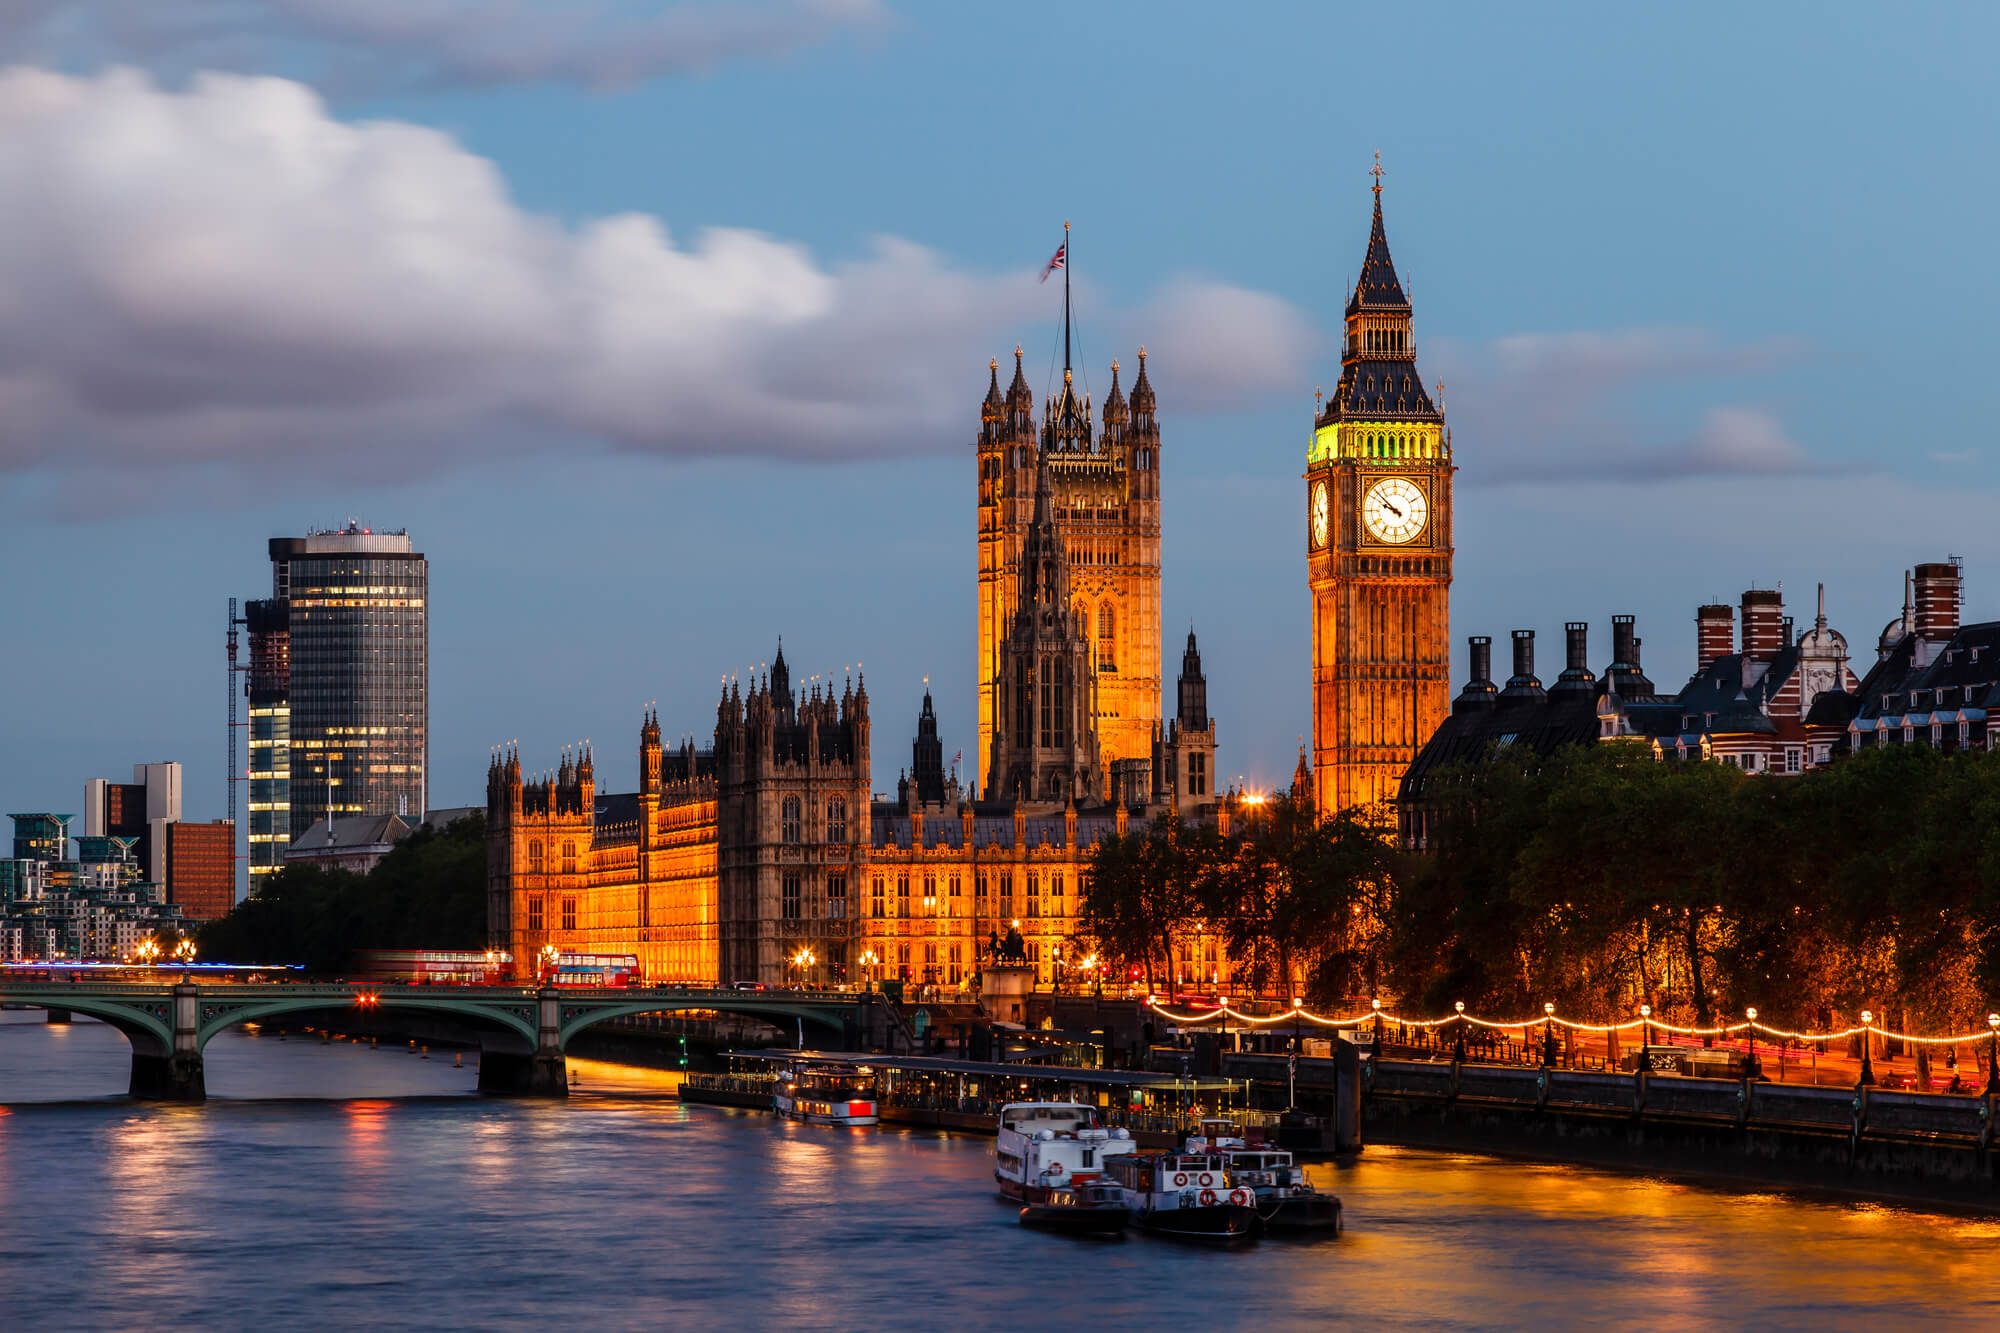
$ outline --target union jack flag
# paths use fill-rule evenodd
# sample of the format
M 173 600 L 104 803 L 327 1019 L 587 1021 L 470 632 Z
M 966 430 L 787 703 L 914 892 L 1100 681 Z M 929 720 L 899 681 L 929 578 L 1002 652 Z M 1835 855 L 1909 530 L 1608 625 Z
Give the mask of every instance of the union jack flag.
M 1057 270 L 1066 270 L 1066 242 L 1060 245 L 1046 266 L 1041 276 L 1041 281 L 1045 282 L 1051 273 Z

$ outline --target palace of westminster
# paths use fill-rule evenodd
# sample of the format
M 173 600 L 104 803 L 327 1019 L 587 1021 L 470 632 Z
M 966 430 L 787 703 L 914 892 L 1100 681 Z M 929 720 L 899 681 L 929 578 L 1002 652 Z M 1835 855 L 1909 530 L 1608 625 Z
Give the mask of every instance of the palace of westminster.
M 871 798 L 872 707 L 865 680 L 794 690 L 782 651 L 762 678 L 725 685 L 709 747 L 663 745 L 657 715 L 641 726 L 638 792 L 599 793 L 588 747 L 565 753 L 553 777 L 525 781 L 518 752 L 501 753 L 488 769 L 489 926 L 526 976 L 544 951 L 636 955 L 647 980 L 665 983 L 822 983 L 897 978 L 946 985 L 964 983 L 991 942 L 1017 929 L 1041 980 L 1052 980 L 1067 957 L 1089 852 L 1097 841 L 1172 816 L 1229 823 L 1235 798 L 1215 786 L 1216 729 L 1194 632 L 1187 635 L 1168 713 L 1162 713 L 1161 430 L 1144 351 L 1127 397 L 1114 360 L 1108 396 L 1095 408 L 1076 392 L 1067 359 L 1060 389 L 1037 408 L 1017 353 L 1007 387 L 992 363 L 977 435 L 979 781 L 964 788 L 946 774 L 931 695 L 923 696 L 910 766 L 892 801 Z M 1388 253 L 1378 179 L 1369 248 L 1346 310 L 1341 380 L 1315 423 L 1305 480 L 1312 629 L 1313 744 L 1296 777 L 1323 810 L 1388 799 L 1425 740 L 1447 715 L 1452 458 L 1444 421 L 1416 371 L 1409 304 Z M 1188 980 L 1227 980 L 1218 940 L 1182 940 L 1178 966 Z

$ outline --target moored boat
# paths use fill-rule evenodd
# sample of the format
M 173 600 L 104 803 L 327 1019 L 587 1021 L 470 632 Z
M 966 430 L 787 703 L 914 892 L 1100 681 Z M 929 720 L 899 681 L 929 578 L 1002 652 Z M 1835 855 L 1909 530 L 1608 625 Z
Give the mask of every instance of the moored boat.
M 878 1113 L 873 1072 L 865 1066 L 834 1062 L 800 1061 L 780 1069 L 771 1104 L 780 1117 L 816 1124 L 862 1126 L 877 1124 Z
M 1074 1234 L 1122 1234 L 1129 1220 L 1123 1190 L 1114 1184 L 1096 1181 L 1069 1188 L 1050 1190 L 1044 1202 L 1027 1204 L 1019 1211 L 1020 1224 Z
M 1030 1204 L 1046 1203 L 1051 1191 L 1087 1184 L 1101 1177 L 1108 1163 L 1137 1150 L 1126 1130 L 1102 1128 L 1093 1107 L 1080 1103 L 1054 1102 L 1010 1103 L 1002 1108 L 996 1135 L 995 1180 L 1001 1195 Z
M 1108 1169 L 1109 1176 L 1119 1184 L 1133 1224 L 1145 1231 L 1175 1239 L 1223 1245 L 1241 1244 L 1254 1240 L 1261 1226 L 1253 1191 L 1231 1183 L 1225 1159 L 1220 1154 L 1196 1152 L 1134 1154 L 1117 1159 Z
M 1290 1152 L 1247 1142 L 1238 1126 L 1224 1121 L 1202 1121 L 1197 1133 L 1186 1138 L 1187 1149 L 1221 1155 L 1227 1162 L 1232 1185 L 1251 1190 L 1263 1230 L 1270 1233 L 1314 1233 L 1338 1235 L 1343 1228 L 1342 1205 L 1338 1197 L 1320 1192 L 1310 1183 Z

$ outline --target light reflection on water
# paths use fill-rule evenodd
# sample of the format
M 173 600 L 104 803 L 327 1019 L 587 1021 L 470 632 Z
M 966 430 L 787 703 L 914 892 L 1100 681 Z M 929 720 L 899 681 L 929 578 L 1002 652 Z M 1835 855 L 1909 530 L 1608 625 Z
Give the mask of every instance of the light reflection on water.
M 198 1107 L 140 1106 L 119 1099 L 129 1067 L 123 1038 L 95 1023 L 53 1028 L 11 1013 L 1 1027 L 0 1178 L 0 1305 L 7 1327 L 105 1327 L 420 1326 L 656 1328 L 670 1321 L 880 1328 L 959 1326 L 1354 1327 L 1857 1327 L 2000 1324 L 1987 1271 L 2000 1222 L 1757 1191 L 1733 1194 L 1672 1181 L 1377 1147 L 1352 1166 L 1313 1168 L 1345 1200 L 1351 1230 L 1337 1243 L 1266 1243 L 1228 1255 L 1149 1242 L 1083 1244 L 1023 1230 L 991 1193 L 990 1139 L 804 1126 L 671 1100 L 677 1074 L 576 1060 L 577 1094 L 564 1104 L 476 1099 L 471 1067 L 353 1044 L 225 1033 L 209 1046 L 210 1104 Z

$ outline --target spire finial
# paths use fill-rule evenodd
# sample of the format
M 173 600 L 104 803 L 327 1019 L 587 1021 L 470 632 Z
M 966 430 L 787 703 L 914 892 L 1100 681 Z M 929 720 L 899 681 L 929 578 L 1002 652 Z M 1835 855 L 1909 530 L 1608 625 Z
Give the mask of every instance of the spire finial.
M 1381 180 L 1386 173 L 1381 164 L 1379 151 L 1375 151 L 1374 156 L 1374 164 L 1370 173 L 1374 178 L 1373 191 L 1378 203 L 1382 188 Z

